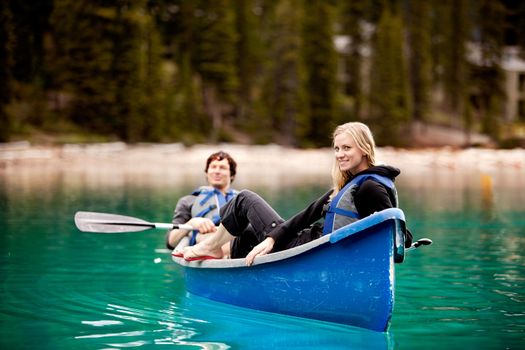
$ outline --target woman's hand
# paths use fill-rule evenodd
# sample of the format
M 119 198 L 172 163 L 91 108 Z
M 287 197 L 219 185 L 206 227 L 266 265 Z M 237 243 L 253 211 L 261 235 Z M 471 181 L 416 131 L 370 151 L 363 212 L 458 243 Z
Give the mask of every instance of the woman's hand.
M 253 263 L 254 259 L 258 256 L 260 256 L 268 254 L 272 250 L 275 243 L 274 239 L 270 237 L 267 237 L 266 239 L 252 249 L 252 251 L 246 256 L 245 261 L 245 262 L 247 266 L 251 266 Z

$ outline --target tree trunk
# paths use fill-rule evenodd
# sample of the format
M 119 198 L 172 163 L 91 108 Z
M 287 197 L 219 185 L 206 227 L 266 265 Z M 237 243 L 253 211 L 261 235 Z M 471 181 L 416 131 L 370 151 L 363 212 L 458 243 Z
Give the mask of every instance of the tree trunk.
M 216 88 L 212 86 L 204 86 L 203 91 L 204 107 L 207 115 L 209 115 L 212 121 L 212 129 L 210 134 L 211 140 L 209 141 L 215 142 L 218 140 L 218 136 L 223 124 L 221 108 L 220 103 L 217 98 Z

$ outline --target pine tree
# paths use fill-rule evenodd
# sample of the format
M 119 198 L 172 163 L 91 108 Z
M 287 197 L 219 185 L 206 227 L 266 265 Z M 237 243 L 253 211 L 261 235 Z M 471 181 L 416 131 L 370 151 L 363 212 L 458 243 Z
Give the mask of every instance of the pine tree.
M 468 13 L 468 0 L 458 0 L 456 1 L 449 0 L 442 2 L 445 7 L 444 18 L 449 18 L 450 25 L 442 26 L 442 30 L 445 30 L 444 37 L 443 76 L 444 88 L 446 99 L 447 108 L 452 117 L 451 124 L 457 124 L 455 119 L 462 113 L 463 108 L 464 96 L 467 92 L 468 84 L 468 70 L 466 45 L 469 38 L 469 34 L 470 26 Z
M 376 30 L 374 44 L 370 79 L 371 83 L 370 101 L 371 105 L 370 117 L 372 126 L 376 133 L 377 144 L 400 146 L 407 142 L 402 132 L 407 129 L 410 116 L 407 77 L 405 59 L 403 52 L 403 29 L 400 16 L 393 14 L 389 7 L 385 7 L 382 14 Z
M 253 112 L 253 104 L 255 96 L 255 88 L 258 81 L 261 63 L 262 46 L 261 37 L 258 32 L 259 22 L 259 16 L 254 13 L 257 8 L 257 3 L 253 0 L 237 0 L 233 2 L 235 8 L 236 28 L 239 38 L 237 42 L 237 53 L 236 62 L 239 85 L 238 92 L 238 101 L 236 111 L 237 125 L 241 125 L 248 120 Z
M 114 29 L 111 34 L 112 54 L 111 74 L 115 85 L 115 94 L 113 104 L 114 118 L 118 134 L 124 141 L 135 142 L 143 140 L 147 117 L 140 115 L 140 109 L 147 97 L 143 94 L 142 63 L 142 58 L 141 23 L 143 15 L 140 3 L 130 1 L 130 3 L 123 1 L 118 4 L 111 10 L 115 12 L 114 23 Z
M 48 18 L 51 12 L 53 5 L 53 0 L 41 0 L 37 1 L 29 0 L 3 0 L 6 6 L 10 6 L 15 38 L 13 49 L 15 59 L 13 69 L 13 75 L 16 80 L 25 83 L 38 83 L 43 78 L 44 72 L 43 60 L 44 44 L 44 36 L 48 30 Z
M 233 112 L 233 107 L 236 102 L 238 83 L 236 65 L 236 49 L 237 35 L 235 29 L 235 14 L 229 0 L 220 0 L 212 2 L 203 1 L 199 3 L 199 16 L 197 20 L 196 45 L 193 57 L 194 67 L 202 79 L 202 87 L 204 108 L 212 122 L 211 139 L 216 142 L 224 127 L 224 119 Z
M 266 26 L 262 31 L 266 33 L 265 40 L 267 57 L 263 73 L 264 81 L 261 101 L 263 106 L 260 116 L 260 121 L 253 129 L 259 142 L 274 142 L 295 147 L 301 142 L 301 125 L 308 125 L 305 115 L 304 76 L 301 55 L 301 20 L 303 15 L 301 0 L 282 0 L 267 7 L 265 13 Z
M 13 77 L 11 73 L 12 68 L 14 65 L 13 49 L 14 41 L 14 31 L 11 12 L 6 0 L 0 3 L 0 142 L 5 142 L 9 140 L 11 135 L 11 121 L 6 109 L 12 98 L 12 91 Z
M 29 125 L 40 127 L 45 126 L 47 121 L 45 88 L 47 88 L 46 73 L 43 63 L 44 43 L 44 37 L 48 29 L 47 19 L 52 7 L 52 0 L 42 0 L 37 2 L 29 0 L 22 0 L 12 1 L 4 0 L 6 6 L 10 7 L 12 17 L 13 37 L 12 53 L 14 60 L 11 69 L 13 94 L 17 98 L 12 102 L 24 108 L 15 108 L 11 113 L 12 126 L 16 129 L 24 129 Z
M 54 74 L 55 85 L 70 99 L 65 111 L 73 122 L 90 131 L 103 134 L 110 134 L 115 131 L 123 136 L 124 122 L 120 120 L 116 105 L 117 83 L 113 76 L 114 48 L 112 37 L 115 25 L 115 10 L 111 8 L 98 6 L 87 0 L 56 0 L 51 20 L 55 50 L 52 70 Z
M 351 97 L 353 101 L 352 116 L 357 119 L 361 119 L 363 114 L 363 107 L 364 101 L 362 72 L 363 68 L 363 58 L 361 52 L 365 44 L 365 40 L 362 27 L 365 22 L 365 15 L 366 3 L 363 1 L 342 1 L 341 18 L 341 25 L 342 27 L 341 34 L 347 36 L 349 40 L 347 51 L 343 53 L 344 66 L 345 86 L 344 93 Z
M 160 38 L 157 30 L 153 24 L 153 18 L 147 10 L 146 0 L 120 1 L 116 8 L 115 28 L 113 40 L 113 67 L 112 72 L 117 84 L 115 102 L 119 109 L 116 116 L 123 123 L 122 128 L 126 133 L 120 136 L 125 140 L 130 142 L 143 141 L 161 141 L 165 123 L 162 114 L 162 108 L 164 97 L 161 75 L 161 57 Z
M 165 117 L 163 105 L 166 98 L 166 92 L 169 87 L 165 83 L 162 79 L 163 72 L 162 69 L 162 46 L 160 34 L 151 15 L 146 16 L 142 16 L 143 20 L 141 23 L 142 30 L 141 41 L 145 44 L 142 45 L 143 55 L 141 81 L 143 81 L 143 88 L 142 93 L 145 98 L 144 104 L 140 108 L 140 115 L 147 120 L 144 131 L 144 136 L 147 141 L 161 141 L 169 138 L 169 135 L 165 135 L 168 122 Z
M 444 65 L 447 41 L 446 30 L 451 27 L 451 23 L 448 10 L 449 8 L 449 3 L 441 2 L 432 2 L 431 7 L 430 26 L 431 44 L 429 48 L 431 61 L 431 78 L 433 82 L 433 89 L 443 89 L 444 79 Z
M 303 36 L 304 48 L 303 58 L 304 57 L 306 73 L 306 92 L 308 100 L 308 124 L 302 138 L 309 146 L 328 146 L 330 142 L 330 135 L 335 125 L 336 100 L 337 86 L 336 80 L 337 68 L 337 57 L 334 45 L 334 30 L 335 10 L 331 2 L 325 1 L 305 0 L 305 10 Z
M 203 112 L 202 91 L 202 80 L 197 73 L 195 65 L 198 43 L 198 18 L 204 14 L 199 7 L 199 3 L 195 1 L 179 0 L 165 0 L 157 3 L 158 8 L 156 8 L 157 20 L 163 40 L 168 66 L 173 66 L 173 72 L 167 72 L 165 104 L 163 116 L 167 138 L 178 140 L 190 144 L 197 142 L 207 142 L 212 128 L 211 119 Z
M 156 31 L 151 25 L 151 17 L 147 14 L 145 1 L 123 1 L 107 6 L 101 6 L 88 1 L 57 0 L 51 22 L 53 26 L 57 60 L 53 63 L 57 87 L 72 96 L 69 113 L 73 122 L 92 131 L 109 135 L 113 134 L 126 141 L 133 142 L 144 140 L 159 140 L 161 136 L 158 129 L 161 121 L 157 105 L 161 104 L 161 97 L 157 90 L 160 79 L 160 51 Z
M 514 22 L 514 29 L 516 33 L 516 43 L 520 48 L 522 58 L 525 57 L 525 1 L 521 1 L 516 5 L 516 9 L 513 12 L 515 16 L 516 20 Z
M 409 0 L 407 3 L 407 23 L 410 70 L 410 82 L 413 105 L 413 120 L 424 121 L 428 114 L 430 108 L 431 72 L 430 43 L 430 7 L 427 1 Z
M 504 94 L 502 85 L 503 79 L 503 73 L 500 64 L 503 56 L 504 34 L 504 29 L 506 11 L 502 3 L 499 1 L 484 0 L 477 3 L 479 7 L 479 22 L 480 36 L 479 45 L 481 53 L 481 61 L 474 69 L 475 82 L 479 97 L 479 103 L 481 107 L 482 121 L 482 131 L 490 135 L 497 140 L 499 137 L 499 129 L 498 116 L 502 115 L 502 111 L 501 107 Z

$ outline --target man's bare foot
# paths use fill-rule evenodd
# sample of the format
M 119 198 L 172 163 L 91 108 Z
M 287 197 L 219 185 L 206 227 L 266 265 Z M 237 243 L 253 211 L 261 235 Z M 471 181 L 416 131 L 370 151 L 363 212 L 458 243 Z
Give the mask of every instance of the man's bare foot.
M 183 254 L 184 259 L 188 261 L 202 260 L 211 259 L 220 259 L 223 257 L 223 253 L 221 249 L 211 250 L 207 250 L 199 244 L 188 247 L 184 249 Z

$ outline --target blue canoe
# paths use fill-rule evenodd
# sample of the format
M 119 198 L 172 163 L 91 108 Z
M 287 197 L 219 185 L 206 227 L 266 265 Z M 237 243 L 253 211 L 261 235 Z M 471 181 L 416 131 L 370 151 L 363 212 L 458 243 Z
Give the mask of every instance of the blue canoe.
M 195 261 L 188 262 L 181 258 L 173 257 L 174 261 L 183 267 L 186 289 L 192 294 L 221 302 L 258 310 L 332 322 L 360 327 L 378 331 L 387 331 L 392 314 L 394 301 L 394 264 L 404 260 L 404 237 L 405 223 L 404 214 L 400 209 L 392 208 L 374 214 L 306 244 L 287 250 L 270 254 L 257 258 L 251 267 L 245 266 L 244 259 L 230 259 Z

